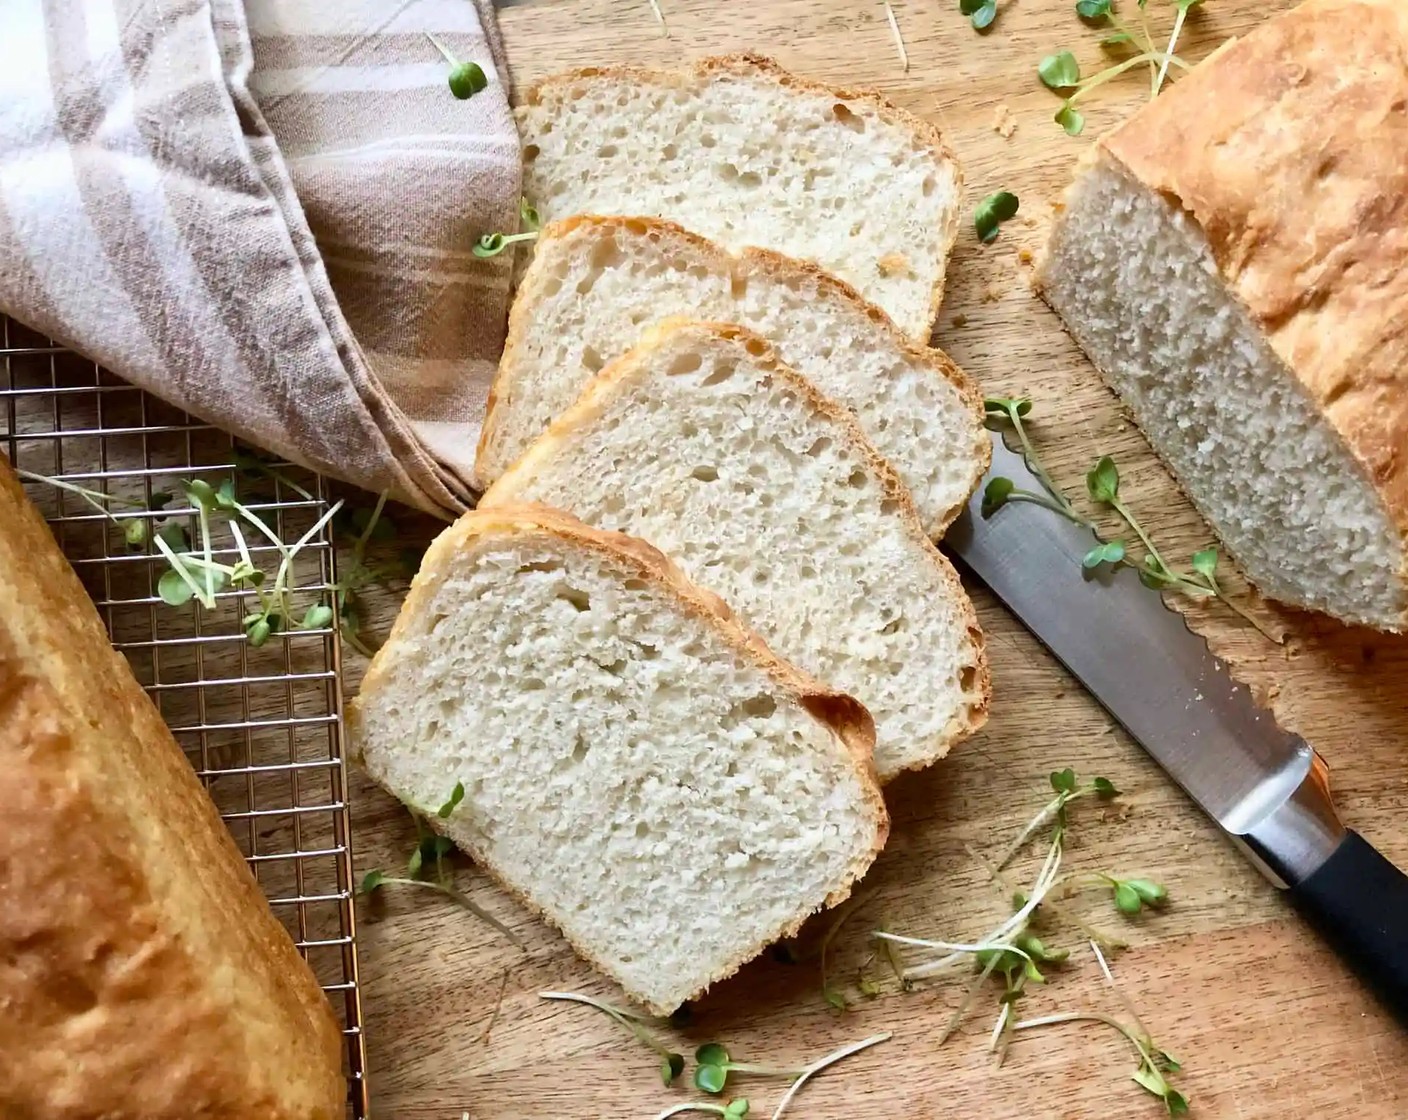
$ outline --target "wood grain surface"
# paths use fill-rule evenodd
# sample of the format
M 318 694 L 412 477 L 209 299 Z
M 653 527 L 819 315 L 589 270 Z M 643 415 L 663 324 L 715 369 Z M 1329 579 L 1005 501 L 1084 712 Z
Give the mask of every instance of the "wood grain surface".
M 938 1039 L 967 982 L 966 974 L 907 994 L 888 978 L 878 998 L 861 999 L 853 981 L 871 953 L 866 934 L 883 920 L 893 930 L 950 938 L 978 936 L 1004 913 L 1005 902 L 967 850 L 999 851 L 1048 795 L 1047 772 L 1065 765 L 1111 778 L 1126 793 L 1120 810 L 1085 803 L 1075 812 L 1069 865 L 1147 874 L 1168 884 L 1172 900 L 1164 913 L 1123 921 L 1095 896 L 1080 907 L 1133 943 L 1113 961 L 1116 975 L 1160 1043 L 1182 1059 L 1194 1116 L 1255 1120 L 1296 1116 L 1390 1120 L 1408 1115 L 1408 1038 L 1174 787 L 988 595 L 973 589 L 991 651 L 996 700 L 988 729 L 931 772 L 908 776 L 890 789 L 893 838 L 865 884 L 874 894 L 835 940 L 833 972 L 856 996 L 854 1010 L 837 1014 L 822 1001 L 816 963 L 756 962 L 706 997 L 680 1048 L 717 1038 L 751 1059 L 791 1065 L 880 1030 L 895 1037 L 813 1082 L 788 1113 L 795 1119 L 1159 1117 L 1163 1108 L 1128 1079 L 1135 1063 L 1119 1037 L 1101 1027 L 1069 1026 L 1018 1038 L 1000 1069 L 986 1050 L 997 994 L 986 990 L 960 1033 L 940 1049 Z M 843 86 L 871 85 L 943 128 L 965 165 L 968 200 L 936 340 L 990 392 L 1032 395 L 1038 439 L 1056 476 L 1076 487 L 1094 456 L 1111 452 L 1122 466 L 1131 505 L 1145 515 L 1165 553 L 1186 556 L 1212 539 L 1052 314 L 1029 293 L 1027 253 L 1038 245 L 1049 206 L 1089 139 L 1131 112 L 1148 92 L 1147 75 L 1131 72 L 1089 98 L 1086 138 L 1067 138 L 1051 120 L 1059 102 L 1034 76 L 1040 56 L 1069 47 L 1087 68 L 1099 61 L 1098 34 L 1076 20 L 1070 0 L 1005 0 L 988 35 L 974 34 L 952 0 L 893 0 L 911 62 L 903 72 L 881 2 L 851 0 L 659 0 L 670 30 L 664 37 L 647 0 L 529 0 L 503 8 L 502 25 L 519 84 L 564 67 L 629 61 L 660 65 L 738 49 L 768 52 L 790 67 Z M 551 932 L 468 866 L 458 881 L 526 939 L 526 953 L 434 897 L 394 896 L 363 907 L 360 931 L 374 1115 L 395 1120 L 648 1118 L 695 1093 L 660 1087 L 652 1057 L 596 1012 L 537 999 L 541 989 L 569 989 L 620 998 Z M 1285 723 L 1316 744 L 1330 762 L 1342 815 L 1401 865 L 1408 866 L 1408 641 L 1257 603 L 1255 613 L 1287 636 L 1276 645 L 1220 607 L 1197 608 L 1190 618 Z M 358 775 L 353 784 L 358 869 L 401 865 L 415 835 L 404 811 Z M 1027 1012 L 1118 1007 L 1078 940 L 1071 964 L 1027 999 Z M 1286 4 L 1211 0 L 1190 19 L 1182 53 L 1194 59 Z M 974 201 L 999 188 L 1019 194 L 1023 211 L 990 246 L 978 245 L 967 218 Z M 757 1078 L 739 1085 L 757 1116 L 770 1116 L 785 1084 Z M 1150 22 L 1166 36 L 1173 5 L 1150 0 Z M 377 599 L 376 625 L 387 626 L 395 595 Z M 1017 127 L 1008 139 L 994 127 L 1009 112 Z M 1013 873 L 1030 878 L 1031 857 Z

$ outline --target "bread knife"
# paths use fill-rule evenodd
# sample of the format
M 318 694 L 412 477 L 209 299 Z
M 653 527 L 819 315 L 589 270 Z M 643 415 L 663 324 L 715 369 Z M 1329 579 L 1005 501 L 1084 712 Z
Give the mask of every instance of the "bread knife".
M 942 547 L 990 590 L 1147 752 L 1363 978 L 1401 1022 L 1408 1026 L 1408 878 L 1362 837 L 1342 823 L 1332 802 L 1327 764 L 1303 739 L 1282 729 L 1271 712 L 1262 709 L 1159 593 L 1144 587 L 1130 567 L 1085 569 L 1081 561 L 1096 541 L 1089 530 L 1030 503 L 1008 503 L 985 519 L 981 512 L 982 489 L 991 477 L 1006 476 L 1019 488 L 1042 493 L 1042 485 L 1020 456 L 995 437 L 991 470 L 946 537 Z

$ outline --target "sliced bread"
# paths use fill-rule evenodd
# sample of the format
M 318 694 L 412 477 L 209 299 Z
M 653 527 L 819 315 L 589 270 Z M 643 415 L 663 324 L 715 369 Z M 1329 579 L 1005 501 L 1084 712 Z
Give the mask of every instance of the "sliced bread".
M 822 392 L 850 410 L 880 453 L 892 464 L 910 490 L 927 533 L 937 537 L 962 508 L 989 463 L 990 442 L 983 428 L 981 396 L 974 384 L 941 352 L 910 344 L 879 310 L 864 303 L 853 290 L 814 268 L 768 251 L 746 250 L 735 256 L 669 222 L 580 216 L 546 228 L 512 310 L 507 344 L 492 391 L 476 464 L 481 486 L 491 484 L 606 365 L 633 347 L 645 327 L 675 315 L 740 324 L 766 337 L 785 361 L 808 377 Z
M 989 689 L 982 634 L 952 567 L 926 538 L 906 489 L 847 414 L 779 360 L 765 341 L 740 327 L 672 321 L 648 333 L 640 347 L 609 367 L 481 501 L 481 508 L 529 500 L 559 507 L 595 526 L 643 537 L 670 555 L 695 581 L 720 595 L 777 653 L 866 704 L 877 722 L 876 768 L 882 780 L 931 763 L 985 722 Z
M 375 657 L 349 715 L 353 748 L 371 775 L 562 930 L 576 949 L 656 1013 L 668 1013 L 738 967 L 774 940 L 792 934 L 810 913 L 843 900 L 883 844 L 889 823 L 872 771 L 873 724 L 861 704 L 822 686 L 779 659 L 649 545 L 618 534 L 597 531 L 553 510 L 520 506 L 468 513 L 433 541 L 387 643 Z M 434 813 L 458 782 L 464 799 L 446 819 Z
M 1408 629 L 1408 160 L 1408 7 L 1399 0 L 1312 0 L 1229 44 L 1100 142 L 1063 201 L 1038 278 L 1041 292 L 1113 388 L 1252 582 L 1273 598 L 1386 630 Z
M 766 58 L 745 55 L 707 59 L 682 72 L 616 67 L 581 70 L 551 77 L 529 90 L 516 114 L 525 157 L 524 191 L 546 221 L 582 214 L 645 215 L 672 219 L 731 248 L 767 247 L 816 264 L 847 281 L 889 314 L 905 333 L 921 343 L 929 338 L 942 296 L 944 272 L 955 235 L 961 188 L 959 165 L 936 127 L 892 105 L 876 92 L 833 89 L 788 73 Z

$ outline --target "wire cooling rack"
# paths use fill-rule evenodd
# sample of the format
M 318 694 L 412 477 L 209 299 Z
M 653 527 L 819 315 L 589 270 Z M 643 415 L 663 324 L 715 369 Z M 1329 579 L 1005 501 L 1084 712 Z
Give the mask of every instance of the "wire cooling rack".
M 149 544 L 129 545 L 123 529 L 135 519 L 148 522 L 147 541 L 162 517 L 179 525 L 189 516 L 178 481 L 201 478 L 216 486 L 236 470 L 236 448 L 231 438 L 158 401 L 13 321 L 0 315 L 0 443 L 15 468 L 111 496 L 110 517 L 81 495 L 38 481 L 26 485 L 99 608 L 115 646 L 126 656 L 211 795 L 263 890 L 322 984 L 345 1032 L 350 1117 L 362 1120 L 368 1109 L 355 931 L 350 831 L 343 746 L 340 647 L 335 627 L 278 634 L 256 649 L 244 636 L 240 621 L 254 601 L 245 591 L 220 591 L 213 612 L 192 602 L 175 608 L 156 596 L 157 580 L 170 566 Z M 270 464 L 270 469 L 240 472 L 240 498 L 287 543 L 300 538 L 328 509 L 322 478 L 288 465 Z M 336 558 L 327 529 L 321 529 L 292 562 L 294 602 L 302 608 L 328 597 L 336 581 Z M 274 545 L 251 534 L 247 544 L 256 564 L 272 572 L 280 558 Z M 214 532 L 218 561 L 229 564 L 239 557 L 229 533 Z M 163 490 L 178 495 L 161 512 L 152 512 Z

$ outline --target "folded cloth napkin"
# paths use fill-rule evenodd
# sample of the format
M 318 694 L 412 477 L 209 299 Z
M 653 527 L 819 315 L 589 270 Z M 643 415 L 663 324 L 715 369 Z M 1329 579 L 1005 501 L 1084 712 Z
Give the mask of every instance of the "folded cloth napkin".
M 470 251 L 480 234 L 517 229 L 522 164 L 490 0 L 6 0 L 0 35 L 0 309 L 166 400 L 252 443 L 322 472 L 449 517 L 466 507 L 474 449 L 504 329 L 511 268 L 509 255 L 480 261 Z M 447 88 L 448 66 L 426 33 L 485 71 L 488 88 L 461 102 Z

